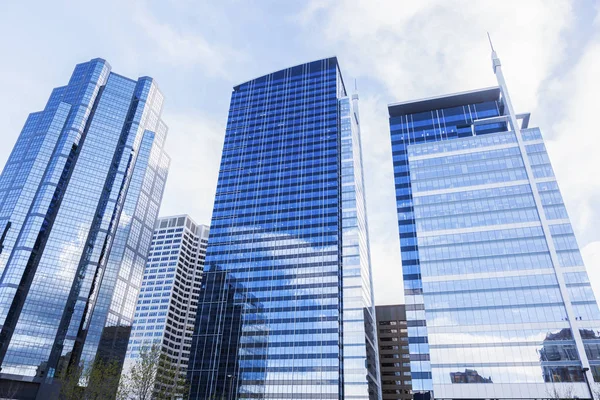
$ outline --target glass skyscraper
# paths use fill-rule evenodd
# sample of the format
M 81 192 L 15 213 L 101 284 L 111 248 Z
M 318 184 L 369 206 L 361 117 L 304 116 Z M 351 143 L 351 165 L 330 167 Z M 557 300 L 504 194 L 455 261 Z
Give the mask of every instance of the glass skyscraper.
M 600 380 L 600 314 L 548 156 L 540 130 L 528 127 L 529 114 L 516 115 L 511 104 L 498 59 L 493 52 L 493 64 L 499 83 L 497 87 L 390 105 L 389 112 L 408 327 L 413 391 L 418 399 L 540 399 L 556 392 L 564 396 L 570 391 L 580 398 L 591 398 L 585 380 Z
M 336 58 L 329 58 L 278 71 L 236 86 L 232 95 L 206 258 L 206 262 L 189 363 L 190 399 L 380 399 L 377 353 L 361 154 L 358 106 L 358 96 L 347 94 Z
M 51 384 L 67 365 L 91 364 L 96 357 L 123 362 L 136 302 L 170 161 L 163 149 L 167 128 L 160 118 L 164 98 L 152 78 L 144 77 L 134 80 L 112 73 L 109 64 L 100 58 L 77 65 L 67 85 L 54 89 L 43 111 L 30 114 L 0 177 L 0 231 L 7 231 L 0 257 L 0 385 L 19 385 L 24 398 L 33 398 L 40 384 Z M 48 398 L 52 386 L 44 386 L 37 398 Z
M 129 373 L 131 368 L 139 359 L 140 350 L 150 350 L 154 344 L 159 347 L 164 362 L 170 363 L 170 370 L 157 381 L 153 393 L 159 396 L 165 392 L 177 395 L 186 374 L 199 295 L 209 230 L 208 226 L 196 224 L 188 215 L 161 217 L 157 221 L 136 307 L 124 368 L 125 373 Z

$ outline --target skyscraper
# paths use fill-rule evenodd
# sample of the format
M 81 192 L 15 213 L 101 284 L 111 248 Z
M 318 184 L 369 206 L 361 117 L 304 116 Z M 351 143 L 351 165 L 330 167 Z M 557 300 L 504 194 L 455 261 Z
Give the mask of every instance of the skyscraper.
M 412 400 L 411 379 L 408 338 L 405 305 L 382 305 L 376 307 L 376 315 L 381 377 L 382 397 L 383 400 Z
M 19 385 L 24 396 L 33 398 L 40 384 L 50 384 L 67 365 L 90 364 L 96 356 L 123 361 L 139 288 L 170 162 L 163 150 L 167 129 L 160 116 L 164 98 L 150 77 L 132 80 L 111 72 L 109 64 L 101 58 L 77 65 L 67 85 L 54 89 L 43 111 L 30 114 L 0 177 L 0 232 L 10 223 L 0 260 L 0 386 Z M 47 398 L 49 388 L 44 388 L 38 398 Z
M 348 96 L 336 58 L 329 58 L 281 70 L 236 86 L 232 95 L 206 258 L 206 262 L 189 366 L 192 399 L 207 399 L 220 396 L 230 399 L 268 398 L 291 399 L 379 399 L 380 394 L 363 180 L 357 95 Z
M 600 379 L 598 350 L 600 334 L 600 314 L 539 128 L 528 128 L 529 114 L 514 114 L 497 55 L 493 52 L 493 66 L 500 86 L 496 87 L 389 105 L 389 112 L 407 314 L 412 377 L 415 399 L 428 398 L 433 393 L 436 399 L 521 399 L 546 398 L 555 390 L 563 395 L 572 389 L 579 398 L 591 398 L 584 380 Z
M 142 349 L 150 349 L 154 345 L 159 346 L 164 360 L 170 364 L 171 370 L 163 376 L 163 380 L 157 383 L 159 390 L 177 391 L 172 388 L 178 384 L 176 371 L 180 371 L 184 379 L 186 374 L 199 294 L 209 229 L 206 225 L 198 225 L 187 215 L 160 217 L 157 221 L 137 303 L 124 369 L 128 371 L 132 364 L 136 362 Z

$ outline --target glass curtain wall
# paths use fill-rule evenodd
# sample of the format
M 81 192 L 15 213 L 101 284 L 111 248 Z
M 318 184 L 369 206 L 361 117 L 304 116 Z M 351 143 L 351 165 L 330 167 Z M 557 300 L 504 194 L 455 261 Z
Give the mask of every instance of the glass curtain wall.
M 376 369 L 367 373 L 375 363 L 370 361 L 375 353 L 372 336 L 368 340 L 364 321 L 372 322 L 372 304 L 366 235 L 357 232 L 366 227 L 362 196 L 359 144 L 354 143 L 358 131 L 347 123 L 354 117 L 335 57 L 282 70 L 236 86 L 232 96 L 206 258 L 205 270 L 190 358 L 191 399 L 204 399 L 223 394 L 226 398 L 303 399 L 379 399 L 377 384 L 370 384 L 371 377 L 377 377 Z M 347 176 L 341 173 L 342 164 L 346 167 Z M 346 133 L 342 142 L 342 124 Z
M 555 389 L 566 392 L 572 387 L 580 397 L 588 396 L 582 372 L 581 357 L 588 357 L 595 372 L 596 347 L 594 343 L 600 323 L 600 315 L 539 129 L 521 129 L 525 152 L 521 150 L 515 132 L 508 130 L 499 89 L 493 88 L 417 102 L 389 106 L 408 326 L 413 388 L 416 398 L 428 398 L 432 390 L 436 398 L 542 398 Z M 574 330 L 583 338 L 586 354 L 578 354 Z M 535 193 L 540 195 L 542 207 L 536 206 Z M 552 262 L 552 252 L 556 252 L 558 264 Z M 528 163 L 533 175 L 529 176 L 526 169 Z M 570 306 L 573 311 L 573 319 L 568 312 Z

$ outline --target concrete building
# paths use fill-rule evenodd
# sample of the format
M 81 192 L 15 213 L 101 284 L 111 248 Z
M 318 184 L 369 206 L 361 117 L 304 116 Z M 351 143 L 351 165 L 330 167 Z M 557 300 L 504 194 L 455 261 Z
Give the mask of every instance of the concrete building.
M 179 370 L 184 378 L 187 369 L 201 283 L 206 247 L 209 234 L 209 226 L 196 224 L 188 215 L 160 217 L 157 221 L 136 307 L 134 320 L 126 357 L 124 371 L 127 373 L 143 348 L 149 349 L 154 345 L 159 346 L 163 357 L 174 370 Z
M 382 306 L 376 306 L 376 319 L 382 391 L 382 400 L 412 400 L 413 398 L 411 390 L 412 386 L 410 368 L 410 362 L 405 305 L 384 305 Z

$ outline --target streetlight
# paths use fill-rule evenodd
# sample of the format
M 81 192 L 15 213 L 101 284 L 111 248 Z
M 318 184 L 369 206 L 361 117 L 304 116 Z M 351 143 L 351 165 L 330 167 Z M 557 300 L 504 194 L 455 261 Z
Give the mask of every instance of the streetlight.
M 587 377 L 587 373 L 589 370 L 589 368 L 588 367 L 584 367 L 582 370 L 585 382 L 587 386 L 589 393 L 591 399 L 594 400 L 594 398 L 592 390 L 589 382 Z

